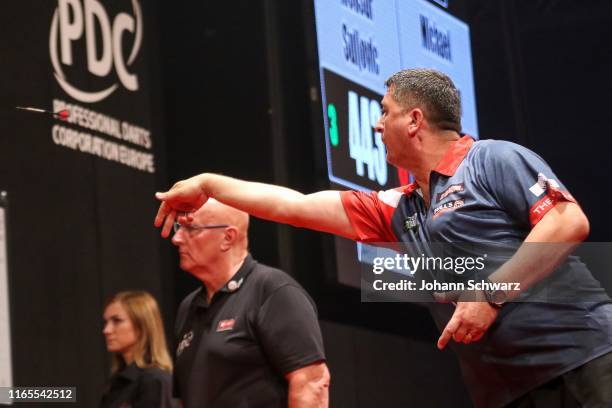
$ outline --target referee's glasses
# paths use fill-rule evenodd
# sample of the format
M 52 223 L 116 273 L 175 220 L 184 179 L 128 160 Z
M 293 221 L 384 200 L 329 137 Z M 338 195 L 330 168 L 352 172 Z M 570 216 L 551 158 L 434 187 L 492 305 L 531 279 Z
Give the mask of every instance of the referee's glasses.
M 191 234 L 196 231 L 208 229 L 215 229 L 226 228 L 230 226 L 226 224 L 206 225 L 201 226 L 192 224 L 181 224 L 178 222 L 174 222 L 173 227 L 174 233 L 177 233 L 181 228 L 189 234 Z

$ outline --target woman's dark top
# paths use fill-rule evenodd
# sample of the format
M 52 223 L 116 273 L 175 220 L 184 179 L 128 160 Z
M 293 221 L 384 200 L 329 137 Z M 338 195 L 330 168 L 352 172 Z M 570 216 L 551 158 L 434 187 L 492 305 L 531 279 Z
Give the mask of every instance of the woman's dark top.
M 172 380 L 171 373 L 162 370 L 158 368 L 139 368 L 135 364 L 131 364 L 111 377 L 106 393 L 103 395 L 100 408 L 173 408 L 177 406 L 173 401 L 172 396 Z

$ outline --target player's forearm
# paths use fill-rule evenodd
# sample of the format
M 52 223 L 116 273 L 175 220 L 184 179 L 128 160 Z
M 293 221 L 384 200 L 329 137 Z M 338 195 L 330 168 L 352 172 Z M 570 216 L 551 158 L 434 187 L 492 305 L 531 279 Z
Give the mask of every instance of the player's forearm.
M 558 267 L 588 235 L 589 228 L 588 221 L 577 204 L 570 203 L 560 203 L 547 214 L 532 230 L 514 256 L 494 273 L 489 278 L 494 282 L 520 283 L 520 291 L 513 291 L 508 294 L 510 299 L 517 296 L 522 292 L 546 277 Z
M 206 195 L 226 204 L 260 218 L 282 223 L 295 224 L 299 215 L 296 210 L 296 204 L 304 198 L 303 194 L 294 190 L 284 187 L 256 182 L 251 182 L 215 174 L 205 173 L 198 176 L 200 187 Z
M 285 187 L 255 182 L 250 182 L 219 175 L 206 173 L 196 177 L 200 188 L 204 194 L 228 205 L 239 209 L 257 217 L 273 221 L 330 233 L 349 238 L 355 240 L 356 234 L 343 207 L 339 191 L 322 191 L 306 195 Z

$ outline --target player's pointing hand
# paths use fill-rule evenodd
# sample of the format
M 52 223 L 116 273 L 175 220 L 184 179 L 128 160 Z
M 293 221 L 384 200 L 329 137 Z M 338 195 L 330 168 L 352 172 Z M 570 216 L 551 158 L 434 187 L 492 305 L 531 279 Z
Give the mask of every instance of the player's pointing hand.
M 178 214 L 192 212 L 200 208 L 208 199 L 208 197 L 202 188 L 202 184 L 201 175 L 180 181 L 174 184 L 171 189 L 166 192 L 157 192 L 155 195 L 158 200 L 162 201 L 155 219 L 154 224 L 157 227 L 162 227 L 161 236 L 168 237 Z

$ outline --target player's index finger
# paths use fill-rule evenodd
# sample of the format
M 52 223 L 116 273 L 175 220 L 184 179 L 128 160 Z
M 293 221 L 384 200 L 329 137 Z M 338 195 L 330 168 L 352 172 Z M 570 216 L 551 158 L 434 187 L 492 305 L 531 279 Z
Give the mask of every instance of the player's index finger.
M 171 230 L 172 230 L 175 219 L 176 219 L 177 213 L 175 210 L 171 210 L 169 214 L 166 217 L 163 228 L 162 229 L 162 235 L 165 239 L 166 238 L 170 235 Z
M 159 207 L 154 222 L 155 227 L 160 227 L 169 211 L 168 204 L 167 206 L 166 202 L 162 202 Z
M 446 345 L 457 329 L 459 328 L 460 322 L 453 316 L 448 323 L 438 341 L 438 348 L 443 349 Z

